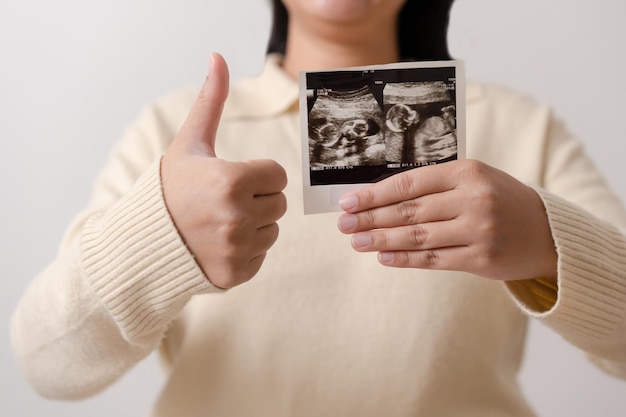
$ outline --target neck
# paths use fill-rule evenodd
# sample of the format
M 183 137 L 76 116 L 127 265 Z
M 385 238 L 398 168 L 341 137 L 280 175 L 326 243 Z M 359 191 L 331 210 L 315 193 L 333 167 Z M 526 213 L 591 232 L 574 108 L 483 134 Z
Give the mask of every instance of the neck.
M 377 27 L 373 31 L 369 25 L 359 28 L 336 27 L 338 25 L 322 24 L 315 28 L 308 27 L 295 20 L 290 22 L 283 67 L 288 74 L 297 80 L 299 71 L 305 70 L 309 71 L 358 66 L 381 64 L 399 61 L 399 53 L 395 24 L 388 27 Z

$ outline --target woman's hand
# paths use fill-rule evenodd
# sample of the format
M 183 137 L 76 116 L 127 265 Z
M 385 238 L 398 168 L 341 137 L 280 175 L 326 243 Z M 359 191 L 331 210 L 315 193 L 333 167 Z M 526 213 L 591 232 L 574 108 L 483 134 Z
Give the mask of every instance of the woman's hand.
M 509 280 L 539 278 L 555 278 L 557 273 L 557 256 L 544 206 L 536 192 L 504 172 L 474 160 L 459 160 L 403 172 L 343 196 L 339 205 L 345 212 L 338 218 L 338 227 L 344 233 L 352 233 L 352 247 L 359 252 L 378 251 L 379 263 L 388 266 L 463 271 L 498 280 Z
M 278 226 L 276 222 L 286 211 L 286 198 L 282 192 L 287 182 L 287 176 L 283 168 L 272 160 L 254 160 L 242 162 L 230 162 L 217 158 L 215 152 L 215 137 L 228 91 L 229 80 L 227 64 L 219 54 L 213 54 L 210 70 L 197 100 L 183 125 L 162 159 L 161 170 L 164 197 L 169 211 L 180 234 L 205 274 L 214 285 L 223 288 L 229 288 L 245 282 L 254 276 L 261 266 L 267 251 L 278 238 Z

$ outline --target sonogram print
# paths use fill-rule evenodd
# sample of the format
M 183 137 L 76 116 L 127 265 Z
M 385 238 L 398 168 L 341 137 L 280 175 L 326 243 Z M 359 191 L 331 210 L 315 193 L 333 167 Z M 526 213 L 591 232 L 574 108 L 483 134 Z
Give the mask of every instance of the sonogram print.
M 299 75 L 299 105 L 302 153 L 303 197 L 305 213 L 318 213 L 338 210 L 339 199 L 348 191 L 365 184 L 378 182 L 401 172 L 464 158 L 466 146 L 465 97 L 465 79 L 463 62 L 451 60 L 445 61 L 404 62 L 383 65 L 319 71 L 302 71 Z
M 440 81 L 387 83 L 383 91 L 383 97 L 385 116 L 384 130 L 386 153 L 386 159 L 390 164 L 417 165 L 451 159 L 455 158 L 457 154 L 456 111 L 454 99 L 447 84 Z

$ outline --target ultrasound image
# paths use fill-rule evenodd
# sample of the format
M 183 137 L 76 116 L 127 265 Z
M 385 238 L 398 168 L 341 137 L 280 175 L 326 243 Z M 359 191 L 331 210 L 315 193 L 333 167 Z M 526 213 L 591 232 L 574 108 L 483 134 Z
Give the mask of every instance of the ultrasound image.
M 358 90 L 348 91 L 330 91 L 322 90 L 317 92 L 317 97 L 309 113 L 309 161 L 312 169 L 324 167 L 343 167 L 385 165 L 386 161 L 384 138 L 384 133 L 381 127 L 384 119 L 382 109 L 366 85 Z
M 456 87 L 455 68 L 448 67 L 434 68 L 409 68 L 405 69 L 322 72 L 308 73 L 306 94 L 310 183 L 316 185 L 374 182 L 406 169 L 457 159 L 456 102 Z

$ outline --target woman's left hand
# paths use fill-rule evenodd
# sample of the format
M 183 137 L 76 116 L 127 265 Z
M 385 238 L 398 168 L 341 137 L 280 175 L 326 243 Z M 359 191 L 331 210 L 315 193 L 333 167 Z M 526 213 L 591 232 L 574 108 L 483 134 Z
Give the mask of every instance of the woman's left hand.
M 535 191 L 502 171 L 475 160 L 459 160 L 403 172 L 344 195 L 340 201 L 340 206 L 345 212 L 338 218 L 338 227 L 343 233 L 352 234 L 352 247 L 359 252 L 377 251 L 379 262 L 385 266 L 463 271 L 498 280 L 511 280 L 537 278 L 555 278 L 557 273 L 557 256 L 544 205 Z

